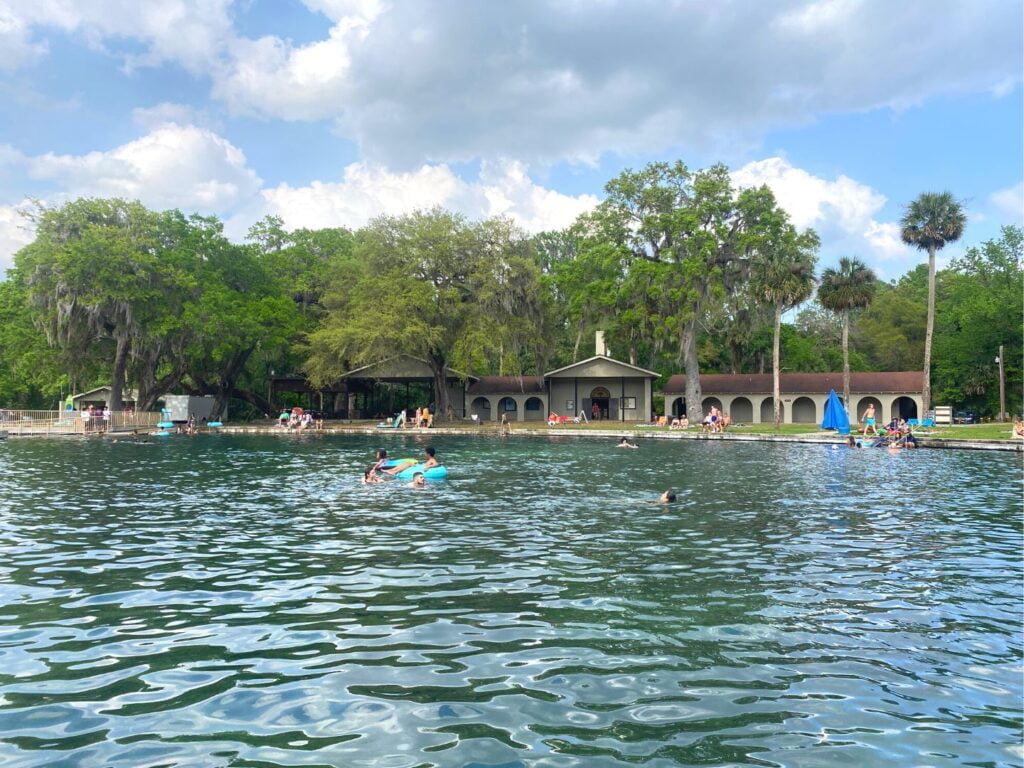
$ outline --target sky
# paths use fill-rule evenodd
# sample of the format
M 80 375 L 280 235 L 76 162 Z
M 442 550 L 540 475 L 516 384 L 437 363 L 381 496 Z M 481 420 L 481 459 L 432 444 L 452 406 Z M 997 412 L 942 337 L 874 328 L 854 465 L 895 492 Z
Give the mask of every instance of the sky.
M 822 268 L 846 255 L 860 257 L 884 279 L 897 278 L 923 259 L 899 240 L 899 220 L 908 202 L 924 191 L 951 191 L 969 213 L 964 237 L 941 252 L 945 261 L 1024 218 L 1024 123 L 1022 85 L 1024 12 L 1021 0 L 516 0 L 0 0 L 0 273 L 34 234 L 23 213 L 37 203 L 53 207 L 80 196 L 136 198 L 149 207 L 218 215 L 234 240 L 265 215 L 281 216 L 287 228 L 359 227 L 375 216 L 442 206 L 471 217 L 510 216 L 530 232 L 563 228 L 599 202 L 608 179 L 651 162 L 680 160 L 694 170 L 725 162 L 738 187 L 769 184 L 796 226 L 820 233 Z

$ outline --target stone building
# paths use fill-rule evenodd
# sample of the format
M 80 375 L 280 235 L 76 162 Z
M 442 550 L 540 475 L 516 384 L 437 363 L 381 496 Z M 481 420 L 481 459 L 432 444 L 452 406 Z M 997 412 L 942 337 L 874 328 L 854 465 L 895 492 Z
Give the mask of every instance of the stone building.
M 847 409 L 851 422 L 858 422 L 869 404 L 874 404 L 878 420 L 886 421 L 892 418 L 921 418 L 923 380 L 921 371 L 863 372 L 850 374 L 850 405 Z M 773 378 L 771 374 L 708 374 L 700 376 L 702 392 L 702 412 L 706 413 L 714 405 L 730 416 L 734 423 L 765 423 L 774 421 L 773 400 Z M 821 422 L 830 388 L 843 396 L 843 373 L 784 373 L 779 377 L 784 423 L 814 423 Z M 663 389 L 666 413 L 675 416 L 685 414 L 685 374 L 670 377 Z

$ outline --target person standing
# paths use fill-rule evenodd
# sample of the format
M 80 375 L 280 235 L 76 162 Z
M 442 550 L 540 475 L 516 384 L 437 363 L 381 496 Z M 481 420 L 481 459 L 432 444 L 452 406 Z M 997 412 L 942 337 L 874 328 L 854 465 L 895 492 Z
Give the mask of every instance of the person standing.
M 598 403 L 594 402 L 592 405 L 591 412 L 592 420 L 597 421 L 600 419 L 601 413 L 601 409 Z
M 869 403 L 862 417 L 862 421 L 864 424 L 863 434 L 865 437 L 868 433 L 869 428 L 872 434 L 877 435 L 878 433 L 875 427 L 875 407 L 873 403 Z
M 503 411 L 501 415 L 500 424 L 500 433 L 502 436 L 511 434 L 511 425 L 507 413 Z

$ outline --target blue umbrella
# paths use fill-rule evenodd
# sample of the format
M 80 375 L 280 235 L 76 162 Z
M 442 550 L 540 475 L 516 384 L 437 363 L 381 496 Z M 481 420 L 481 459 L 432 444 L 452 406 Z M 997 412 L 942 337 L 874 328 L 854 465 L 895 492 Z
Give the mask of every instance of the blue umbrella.
M 850 424 L 847 412 L 841 400 L 838 396 L 834 389 L 831 389 L 825 407 L 823 421 L 821 425 L 823 429 L 836 429 L 839 434 L 845 435 L 850 434 Z

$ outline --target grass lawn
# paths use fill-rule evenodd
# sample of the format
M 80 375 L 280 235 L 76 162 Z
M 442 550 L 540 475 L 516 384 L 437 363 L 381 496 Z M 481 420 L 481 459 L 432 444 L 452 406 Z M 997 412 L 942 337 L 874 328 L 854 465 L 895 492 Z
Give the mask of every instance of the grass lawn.
M 949 439 L 978 440 L 1012 440 L 1012 424 L 986 423 L 975 425 L 956 425 L 914 430 L 922 436 Z M 799 435 L 836 436 L 833 430 L 823 430 L 815 424 L 782 424 L 777 431 L 772 423 L 764 424 L 732 425 L 727 434 Z M 557 429 L 583 432 L 600 430 L 636 434 L 669 432 L 668 428 L 640 425 L 633 422 L 609 421 L 600 421 L 581 424 L 568 423 L 559 425 Z M 491 422 L 482 424 L 463 421 L 454 423 L 436 422 L 438 428 L 461 430 L 472 433 L 499 432 L 498 424 Z M 512 433 L 522 430 L 543 431 L 549 430 L 545 421 L 512 422 Z M 362 421 L 342 424 L 327 421 L 327 429 L 366 428 L 375 426 L 377 421 Z M 700 427 L 691 427 L 683 432 L 690 434 L 700 433 Z M 259 426 L 271 426 L 274 422 L 265 422 Z M 414 430 L 408 430 L 408 434 L 415 434 Z

